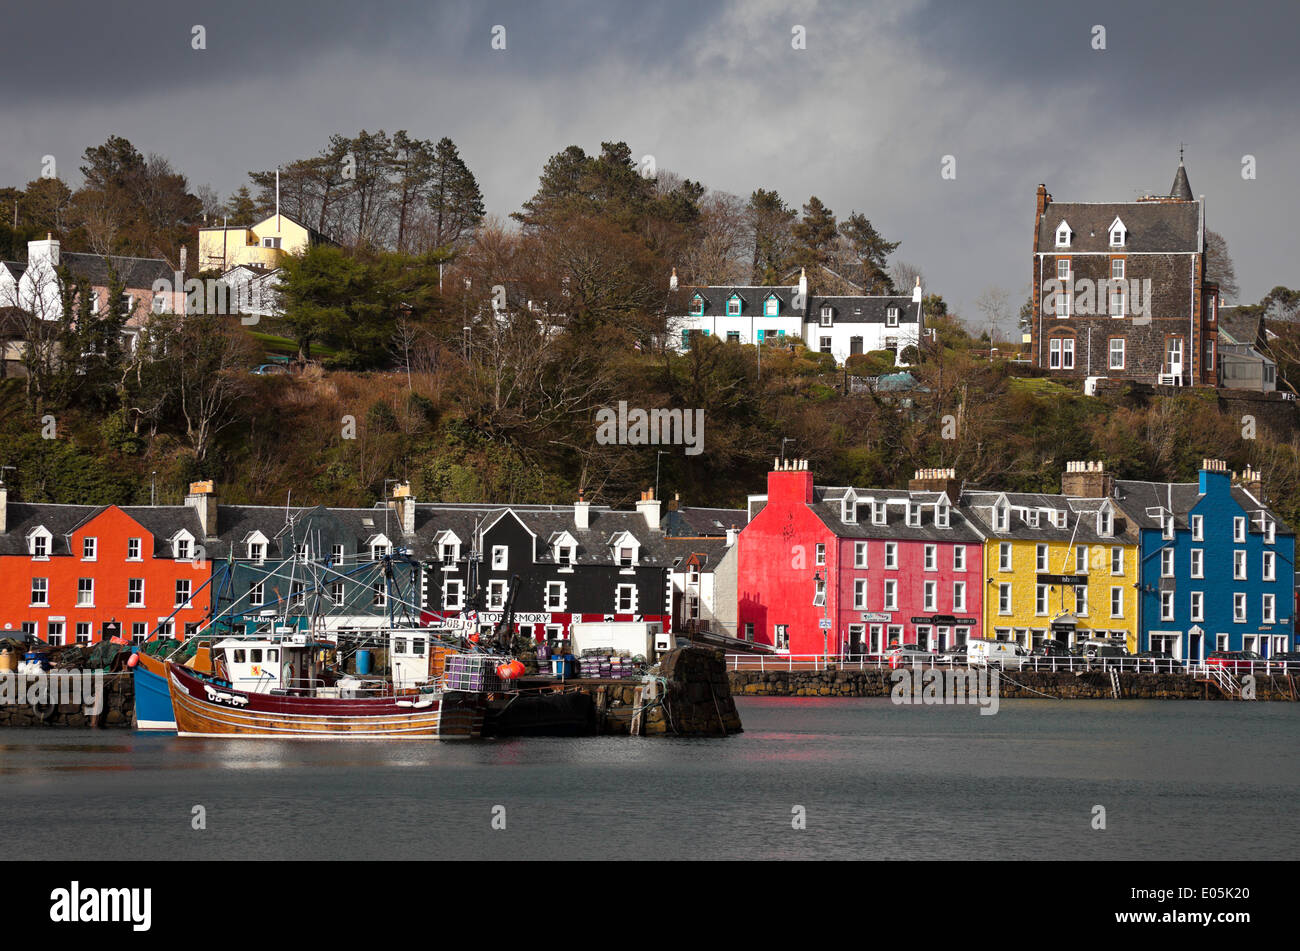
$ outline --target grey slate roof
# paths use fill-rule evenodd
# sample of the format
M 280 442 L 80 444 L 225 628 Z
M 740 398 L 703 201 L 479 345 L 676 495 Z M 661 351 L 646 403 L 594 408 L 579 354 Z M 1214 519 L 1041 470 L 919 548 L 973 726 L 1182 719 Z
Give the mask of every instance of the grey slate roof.
M 12 277 L 15 282 L 19 280 L 26 269 L 26 265 L 22 263 L 16 262 L 0 261 L 0 267 L 7 271 Z
M 1221 339 L 1228 343 L 1244 344 L 1257 347 L 1264 344 L 1264 326 L 1262 313 L 1254 307 L 1244 308 L 1237 306 L 1221 306 L 1218 311 L 1218 328 Z
M 1186 201 L 1191 201 L 1194 197 L 1189 182 L 1185 168 L 1181 159 L 1170 191 L 1170 197 Z
M 1019 493 L 977 489 L 964 491 L 961 498 L 961 508 L 987 537 L 995 539 L 1032 540 L 1074 542 L 1078 544 L 1133 544 L 1138 540 L 1137 528 L 1117 501 L 1110 501 L 1114 510 L 1113 535 L 1100 535 L 1097 531 L 1097 514 L 1105 499 L 1084 499 L 1051 493 Z M 1004 495 L 1011 509 L 1007 532 L 994 530 L 993 506 Z M 1063 528 L 1054 524 L 1049 512 L 1067 512 Z M 1030 512 L 1038 512 L 1038 523 L 1035 527 L 1029 519 Z
M 1059 203 L 1054 201 L 1047 206 L 1039 225 L 1039 253 L 1066 255 L 1089 252 L 1115 253 L 1162 252 L 1199 252 L 1199 202 Z M 1126 245 L 1120 249 L 1111 249 L 1109 242 L 1109 228 L 1117 216 L 1127 228 Z M 1072 234 L 1069 248 L 1056 249 L 1055 232 L 1063 219 L 1069 224 Z
M 52 533 L 51 555 L 71 555 L 66 535 L 88 517 L 102 510 L 102 506 L 9 502 L 7 509 L 7 531 L 0 535 L 0 555 L 27 555 L 26 537 L 39 526 L 43 526 Z
M 110 263 L 125 287 L 133 289 L 151 288 L 154 282 L 161 279 L 174 281 L 174 271 L 164 259 L 112 256 L 105 257 L 99 255 L 73 252 L 62 252 L 59 257 L 61 266 L 65 266 L 76 275 L 96 286 L 108 286 Z
M 1176 529 L 1190 528 L 1190 512 L 1201 499 L 1198 482 L 1178 483 L 1161 483 L 1131 480 L 1117 480 L 1117 501 L 1141 528 L 1158 529 L 1162 527 L 1157 510 L 1172 510 Z M 1233 499 L 1248 513 L 1266 509 L 1275 524 L 1275 533 L 1281 535 L 1293 534 L 1293 530 L 1268 506 L 1257 499 L 1241 486 L 1232 485 L 1231 492 Z M 1248 520 L 1248 532 L 1258 532 L 1260 527 L 1252 520 Z
M 802 317 L 806 311 L 794 308 L 793 302 L 798 292 L 797 286 L 769 286 L 732 285 L 728 286 L 689 286 L 681 288 L 678 293 L 684 314 L 692 311 L 694 298 L 697 294 L 704 299 L 704 315 L 723 316 L 727 315 L 727 300 L 737 294 L 741 299 L 741 316 L 762 316 L 764 312 L 764 303 L 769 296 L 775 295 L 780 302 L 779 316 L 797 315 Z
M 660 524 L 668 537 L 695 537 L 712 536 L 725 537 L 728 528 L 743 529 L 749 520 L 745 509 L 694 507 L 687 506 L 665 512 Z
M 671 560 L 670 564 L 679 569 L 691 555 L 699 555 L 703 572 L 711 572 L 730 548 L 726 543 L 725 538 L 670 538 L 665 540 L 665 547 Z
M 886 323 L 888 309 L 892 306 L 899 308 L 898 318 L 899 324 L 914 323 L 918 321 L 917 307 L 913 303 L 910 295 L 844 296 L 810 296 L 808 319 L 813 322 L 819 322 L 823 305 L 831 305 L 834 323 Z
M 943 493 L 917 490 L 852 488 L 857 500 L 856 522 L 847 523 L 842 520 L 842 503 L 850 487 L 815 486 L 811 509 L 836 536 L 868 539 L 911 540 L 964 543 L 977 543 L 983 540 L 978 528 L 965 517 L 959 507 L 951 506 L 949 528 L 942 528 L 935 523 L 935 504 Z M 869 503 L 872 499 L 886 502 L 884 525 L 873 524 Z M 908 500 L 920 507 L 920 526 L 909 526 L 905 520 Z

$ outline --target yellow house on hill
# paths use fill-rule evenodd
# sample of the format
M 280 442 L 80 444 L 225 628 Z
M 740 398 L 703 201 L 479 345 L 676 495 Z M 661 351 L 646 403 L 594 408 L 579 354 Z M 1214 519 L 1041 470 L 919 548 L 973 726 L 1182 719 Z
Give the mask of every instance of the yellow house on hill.
M 233 267 L 244 265 L 258 269 L 271 270 L 277 268 L 286 254 L 302 254 L 310 246 L 322 243 L 333 243 L 329 238 L 282 213 L 272 215 L 254 225 L 206 227 L 199 229 L 199 267 L 203 270 L 215 270 L 224 273 Z

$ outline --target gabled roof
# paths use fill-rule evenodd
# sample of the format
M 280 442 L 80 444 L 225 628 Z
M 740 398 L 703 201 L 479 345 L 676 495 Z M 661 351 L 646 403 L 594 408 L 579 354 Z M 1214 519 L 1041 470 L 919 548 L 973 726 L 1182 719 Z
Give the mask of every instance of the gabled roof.
M 1113 535 L 1098 535 L 1096 514 L 1108 499 L 1084 499 L 1052 493 L 1020 493 L 973 489 L 962 492 L 960 509 L 990 538 L 996 539 L 1071 542 L 1078 544 L 1134 544 L 1137 540 L 1136 530 L 1125 516 L 1126 510 L 1114 505 Z M 994 506 L 1003 497 L 1012 509 L 1007 531 L 995 531 L 992 514 Z M 1053 523 L 1048 511 L 1066 512 L 1065 526 L 1059 527 Z M 1034 526 L 1026 517 L 1031 510 L 1039 512 L 1038 525 Z
M 898 323 L 916 323 L 918 319 L 917 308 L 913 303 L 910 295 L 875 295 L 871 296 L 811 296 L 808 314 L 808 322 L 819 322 L 822 306 L 831 306 L 834 323 L 886 323 L 889 307 L 898 307 Z
M 1218 310 L 1218 328 L 1220 339 L 1228 343 L 1244 344 L 1257 347 L 1265 345 L 1264 334 L 1264 321 L 1262 311 L 1256 307 L 1220 306 Z
M 661 526 L 665 535 L 671 537 L 697 537 L 708 536 L 725 537 L 728 528 L 743 529 L 749 520 L 745 509 L 715 508 L 686 506 L 667 511 L 661 519 Z
M 814 501 L 810 507 L 831 532 L 840 537 L 963 543 L 977 543 L 983 539 L 979 531 L 958 508 L 951 508 L 949 527 L 943 528 L 935 524 L 935 506 L 942 493 L 932 491 L 814 486 Z M 851 491 L 857 496 L 857 520 L 853 523 L 843 522 L 841 504 L 845 494 Z M 885 503 L 885 524 L 874 524 L 871 513 L 872 501 Z M 920 526 L 907 525 L 906 510 L 908 502 L 920 508 Z
M 1116 217 L 1121 217 L 1127 229 L 1124 253 L 1155 252 L 1195 252 L 1200 250 L 1199 203 L 1168 202 L 1153 201 L 1125 203 L 1051 203 L 1039 221 L 1039 253 L 1053 254 L 1055 250 L 1055 234 L 1062 219 L 1068 219 L 1073 234 L 1068 253 L 1099 252 L 1112 252 L 1109 242 L 1110 225 Z
M 104 287 L 108 286 L 110 265 L 127 289 L 151 289 L 155 281 L 164 279 L 174 283 L 175 277 L 174 271 L 166 261 L 160 258 L 146 258 L 115 256 L 106 256 L 75 252 L 60 252 L 60 266 L 66 266 L 72 273 L 95 286 Z
M 803 310 L 794 308 L 793 303 L 798 293 L 798 287 L 781 286 L 728 285 L 712 286 L 685 286 L 678 292 L 684 312 L 691 309 L 692 300 L 698 295 L 704 302 L 703 314 L 726 316 L 726 301 L 733 296 L 740 296 L 741 302 L 741 316 L 762 316 L 764 300 L 773 295 L 781 302 L 781 316 L 802 316 Z
M 1155 530 L 1162 527 L 1157 513 L 1161 510 L 1172 511 L 1177 530 L 1189 528 L 1192 511 L 1204 497 L 1199 491 L 1199 482 L 1167 483 L 1126 480 L 1117 480 L 1117 503 L 1142 528 Z M 1231 497 L 1247 515 L 1264 509 L 1275 524 L 1275 532 L 1280 535 L 1293 534 L 1292 529 L 1269 507 L 1239 485 L 1232 485 Z M 1254 532 L 1259 530 L 1252 520 L 1248 520 L 1248 531 Z

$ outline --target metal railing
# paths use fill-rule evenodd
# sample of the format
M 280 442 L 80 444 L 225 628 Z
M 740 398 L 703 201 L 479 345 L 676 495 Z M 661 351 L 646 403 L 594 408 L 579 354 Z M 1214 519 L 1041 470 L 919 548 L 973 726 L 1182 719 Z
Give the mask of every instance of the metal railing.
M 1233 676 L 1242 673 L 1300 675 L 1300 662 L 1271 660 L 1211 662 L 1129 656 L 1103 657 L 1072 656 L 1066 657 L 1018 656 L 1008 659 L 1002 666 L 1009 669 L 1055 672 L 1097 670 L 1146 673 L 1165 673 L 1212 677 L 1221 672 Z M 727 654 L 726 661 L 729 670 L 762 672 L 888 669 L 895 667 L 968 667 L 965 657 L 949 659 L 947 655 L 931 653 L 923 655 L 906 655 L 896 658 L 875 654 L 839 655 L 805 654 Z

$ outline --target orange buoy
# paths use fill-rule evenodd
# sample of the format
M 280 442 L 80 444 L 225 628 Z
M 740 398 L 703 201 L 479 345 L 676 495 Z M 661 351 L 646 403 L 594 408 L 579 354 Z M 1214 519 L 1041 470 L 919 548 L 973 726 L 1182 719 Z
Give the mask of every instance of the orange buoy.
M 139 657 L 138 653 L 133 652 L 127 660 L 127 666 L 130 668 L 134 668 L 139 662 Z

